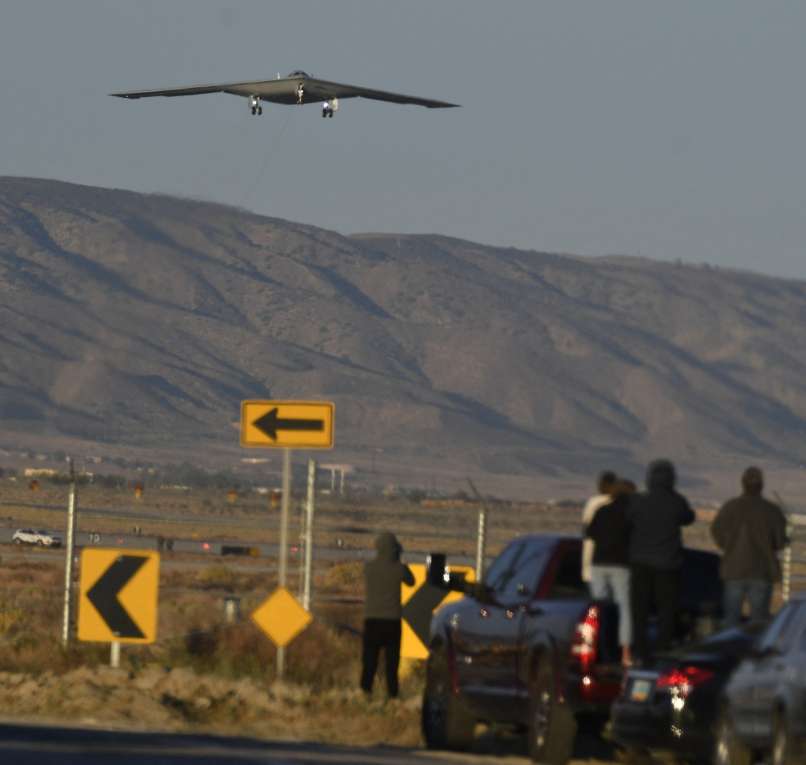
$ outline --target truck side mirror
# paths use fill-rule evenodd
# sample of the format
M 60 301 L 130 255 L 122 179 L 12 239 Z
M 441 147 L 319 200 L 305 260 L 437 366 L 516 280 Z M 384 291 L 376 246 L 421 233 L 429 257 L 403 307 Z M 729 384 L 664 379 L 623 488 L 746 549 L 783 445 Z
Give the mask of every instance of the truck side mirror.
M 426 580 L 428 584 L 441 589 L 448 589 L 449 576 L 447 572 L 446 561 L 446 555 L 443 553 L 432 553 L 427 555 L 426 562 Z
M 430 585 L 442 590 L 453 591 L 465 593 L 471 593 L 474 585 L 466 581 L 466 573 L 449 572 L 446 562 L 446 555 L 442 553 L 430 553 L 426 559 L 426 582 Z

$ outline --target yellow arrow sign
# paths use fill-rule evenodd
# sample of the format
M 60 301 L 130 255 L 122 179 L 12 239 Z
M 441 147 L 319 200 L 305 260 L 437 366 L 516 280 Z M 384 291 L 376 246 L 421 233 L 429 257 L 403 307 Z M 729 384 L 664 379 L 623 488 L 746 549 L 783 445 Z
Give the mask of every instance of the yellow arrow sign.
M 159 554 L 153 551 L 92 548 L 85 548 L 81 557 L 78 633 L 79 640 L 95 642 L 151 643 L 156 639 L 159 574 Z
M 461 599 L 464 595 L 458 592 L 439 591 L 426 583 L 426 566 L 422 564 L 413 564 L 409 566 L 414 576 L 415 582 L 413 586 L 401 585 L 401 604 L 404 608 L 404 617 L 401 624 L 401 658 L 424 659 L 428 657 L 428 648 L 405 618 L 407 609 L 405 607 L 413 603 L 414 597 L 419 594 L 424 594 L 426 589 L 435 591 L 434 596 L 430 602 L 437 602 L 431 612 L 435 612 L 444 605 Z M 473 568 L 468 566 L 449 566 L 448 571 L 452 573 L 465 573 L 466 581 L 471 582 L 475 581 L 475 572 Z M 440 601 L 439 596 L 444 593 Z
M 240 444 L 244 447 L 277 447 L 311 449 L 315 448 L 328 449 L 333 448 L 334 434 L 334 406 L 333 402 L 315 401 L 252 401 L 242 401 L 241 410 Z
M 285 587 L 278 587 L 251 615 L 253 620 L 261 629 L 277 646 L 282 647 L 288 644 L 310 624 L 313 619 L 312 615 L 300 605 L 296 598 Z

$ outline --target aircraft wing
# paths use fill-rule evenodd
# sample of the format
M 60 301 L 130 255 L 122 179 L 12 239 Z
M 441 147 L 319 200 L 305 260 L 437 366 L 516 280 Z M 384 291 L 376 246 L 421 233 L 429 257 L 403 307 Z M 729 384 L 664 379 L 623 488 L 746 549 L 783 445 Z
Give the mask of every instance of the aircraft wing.
M 432 108 L 447 108 L 459 106 L 452 103 L 321 80 L 307 76 L 290 76 L 278 79 L 217 84 L 149 90 L 117 92 L 109 95 L 122 98 L 135 99 L 162 96 L 168 97 L 207 94 L 223 92 L 247 97 L 256 96 L 265 101 L 290 104 L 299 103 L 298 88 L 301 84 L 303 91 L 303 103 L 328 100 L 335 98 L 341 99 L 357 97 L 403 104 L 412 104 Z
M 304 81 L 306 101 L 311 97 L 315 97 L 321 100 L 336 98 L 340 99 L 357 97 L 403 104 L 411 104 L 423 106 L 429 108 L 451 108 L 460 106 L 452 103 L 391 92 L 326 81 L 311 78 Z
M 217 93 L 222 92 L 244 95 L 259 94 L 270 86 L 275 86 L 284 80 L 262 81 L 201 85 L 163 89 L 118 92 L 109 94 L 112 96 L 130 99 L 135 99 L 160 96 L 170 97 Z

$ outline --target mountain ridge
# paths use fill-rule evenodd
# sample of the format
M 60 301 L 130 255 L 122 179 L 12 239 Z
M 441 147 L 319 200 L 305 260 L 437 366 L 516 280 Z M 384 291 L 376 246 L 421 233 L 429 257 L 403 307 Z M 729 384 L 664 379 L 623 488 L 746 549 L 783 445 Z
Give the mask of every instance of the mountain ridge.
M 194 453 L 238 447 L 232 425 L 244 398 L 327 398 L 337 404 L 337 453 L 364 465 L 382 453 L 384 462 L 423 470 L 442 462 L 456 475 L 481 474 L 577 482 L 610 464 L 635 475 L 648 455 L 662 454 L 678 461 L 702 481 L 749 459 L 789 471 L 806 462 L 806 282 L 731 270 L 612 256 L 593 258 L 483 245 L 440 235 L 343 234 L 207 202 L 36 179 L 0 178 L 0 286 L 3 320 L 0 335 L 0 410 L 6 435 L 41 440 L 54 436 L 138 447 L 184 445 Z

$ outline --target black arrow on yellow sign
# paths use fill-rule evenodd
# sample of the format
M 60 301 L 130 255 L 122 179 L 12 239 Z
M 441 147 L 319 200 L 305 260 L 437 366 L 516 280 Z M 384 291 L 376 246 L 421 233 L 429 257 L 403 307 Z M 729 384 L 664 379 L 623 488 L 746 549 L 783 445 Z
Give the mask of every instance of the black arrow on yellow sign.
M 450 594 L 445 590 L 425 582 L 412 596 L 403 607 L 402 616 L 408 623 L 423 645 L 428 646 L 429 642 L 431 621 L 434 609 Z
M 145 638 L 144 634 L 118 599 L 118 594 L 149 559 L 141 556 L 121 555 L 104 573 L 87 592 L 87 598 L 97 610 L 115 636 L 122 638 Z
M 324 420 L 320 419 L 288 418 L 279 418 L 278 410 L 276 407 L 252 422 L 253 426 L 257 428 L 268 437 L 276 441 L 278 431 L 319 432 L 323 431 L 325 426 Z

